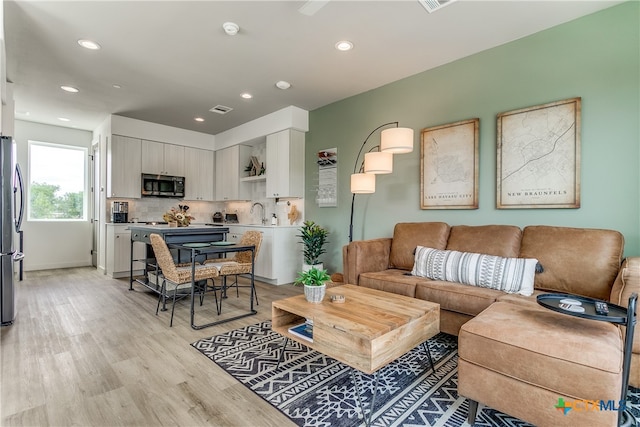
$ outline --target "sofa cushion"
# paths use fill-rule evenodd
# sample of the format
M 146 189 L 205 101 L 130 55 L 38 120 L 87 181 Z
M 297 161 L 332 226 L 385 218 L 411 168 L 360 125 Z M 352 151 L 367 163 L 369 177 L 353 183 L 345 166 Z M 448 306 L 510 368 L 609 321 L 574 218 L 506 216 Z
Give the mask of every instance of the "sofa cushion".
M 471 286 L 458 283 L 440 281 L 423 278 L 413 277 L 416 283 L 415 290 L 415 297 L 440 304 L 441 310 L 445 310 L 470 316 L 476 316 L 496 301 L 500 295 L 506 295 L 503 292 L 491 289 Z
M 477 226 L 457 225 L 451 227 L 446 249 L 464 252 L 480 253 L 513 258 L 518 257 L 521 242 L 522 232 L 520 228 L 516 226 L 504 225 L 489 225 Z
M 580 295 L 605 300 L 609 300 L 613 283 L 621 265 L 624 245 L 624 239 L 621 233 L 611 230 L 544 226 L 529 226 L 524 229 L 519 257 L 538 259 L 544 271 L 535 277 L 535 289 Z
M 374 289 L 381 290 L 392 293 L 411 297 L 415 297 L 416 278 L 413 276 L 407 276 L 407 270 L 389 269 L 384 271 L 376 272 L 361 273 L 358 285 Z
M 436 280 L 441 280 L 494 289 L 510 293 L 518 293 L 529 297 L 533 292 L 533 285 L 537 259 L 507 258 L 492 255 L 436 249 L 418 246 L 415 255 L 415 263 L 411 273 L 417 276 L 430 278 Z
M 421 222 L 417 223 L 398 223 L 394 228 L 393 240 L 391 245 L 390 260 L 391 267 L 406 270 L 412 270 L 414 262 L 414 251 L 418 245 L 441 249 L 444 249 L 446 246 L 450 228 L 448 224 L 440 222 Z
M 620 332 L 616 325 L 606 322 L 598 322 L 559 313 L 537 306 L 528 306 L 503 302 L 497 302 L 462 326 L 459 337 L 459 358 L 501 374 L 567 396 L 578 398 L 603 399 L 618 399 L 621 387 L 623 343 Z

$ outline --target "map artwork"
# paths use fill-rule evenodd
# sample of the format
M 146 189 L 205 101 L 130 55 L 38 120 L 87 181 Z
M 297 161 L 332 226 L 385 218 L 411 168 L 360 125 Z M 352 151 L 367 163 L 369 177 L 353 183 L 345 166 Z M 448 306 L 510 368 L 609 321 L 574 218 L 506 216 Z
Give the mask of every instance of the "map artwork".
M 477 183 L 478 175 L 478 144 L 479 118 L 423 129 L 421 136 L 421 209 L 478 209 Z
M 579 184 L 580 152 L 580 126 L 581 98 L 574 98 L 561 101 L 499 114 L 497 118 L 498 137 L 497 146 L 497 208 L 580 208 Z

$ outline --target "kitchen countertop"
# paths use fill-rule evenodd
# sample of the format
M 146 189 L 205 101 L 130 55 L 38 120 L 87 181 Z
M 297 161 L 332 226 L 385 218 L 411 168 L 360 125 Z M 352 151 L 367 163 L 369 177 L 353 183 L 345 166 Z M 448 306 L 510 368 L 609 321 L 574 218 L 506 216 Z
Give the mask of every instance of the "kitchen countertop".
M 141 223 L 128 223 L 130 224 L 123 224 L 128 226 L 131 229 L 137 229 L 149 231 L 170 231 L 173 233 L 187 233 L 197 231 L 214 231 L 218 229 L 227 229 L 227 227 L 223 225 L 214 225 L 196 224 L 192 224 L 187 227 L 171 227 L 167 224 L 161 224 L 153 225 Z
M 167 244 L 174 243 L 195 242 L 208 242 L 224 240 L 224 237 L 229 231 L 228 227 L 222 226 L 210 226 L 202 224 L 192 224 L 187 227 L 171 227 L 167 224 L 151 225 L 140 223 L 133 223 L 128 225 L 128 229 L 131 230 L 131 237 L 132 241 L 138 241 L 150 244 L 150 234 L 160 234 Z
M 232 223 L 224 223 L 224 225 L 228 227 L 231 226 L 255 227 L 258 228 L 298 228 L 302 226 L 300 225 L 273 225 L 269 224 L 265 225 L 259 224 L 252 224 Z
M 209 223 L 193 223 L 188 227 L 171 227 L 174 228 L 192 228 L 196 227 L 201 228 L 227 227 L 238 226 L 246 227 L 265 228 L 298 228 L 302 225 L 274 225 L 266 224 L 268 225 L 254 224 L 230 223 L 217 223 L 213 224 Z M 144 227 L 150 227 L 154 229 L 159 229 L 154 227 L 171 228 L 165 224 L 152 225 L 141 222 L 137 223 L 107 223 L 106 226 L 116 226 L 137 227 L 135 228 Z

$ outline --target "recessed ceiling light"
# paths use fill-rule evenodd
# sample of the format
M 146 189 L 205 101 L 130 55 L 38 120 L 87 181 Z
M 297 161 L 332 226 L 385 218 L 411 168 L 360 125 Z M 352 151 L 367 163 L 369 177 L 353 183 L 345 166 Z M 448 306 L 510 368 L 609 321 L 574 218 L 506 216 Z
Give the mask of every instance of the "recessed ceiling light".
M 59 120 L 65 122 L 67 122 L 72 121 L 70 119 L 62 117 L 58 117 Z
M 251 99 L 253 97 L 250 93 L 246 93 L 246 92 L 241 94 L 241 97 L 245 99 Z
M 335 48 L 341 51 L 347 51 L 352 49 L 354 44 L 349 41 L 343 40 L 344 41 L 340 41 L 335 44 Z
M 102 47 L 99 44 L 93 41 L 86 39 L 81 39 L 77 41 L 79 45 L 87 49 L 94 50 L 98 50 Z
M 239 31 L 239 27 L 236 23 L 230 22 L 227 22 L 223 23 L 223 28 L 226 34 L 232 36 L 236 35 Z
M 60 86 L 61 89 L 67 92 L 72 93 L 78 93 L 79 91 L 80 90 L 72 86 L 62 85 L 64 86 Z
M 280 80 L 282 81 L 278 81 L 275 85 L 280 89 L 285 90 L 290 88 L 291 86 L 291 84 L 289 82 Z
M 204 118 L 200 117 L 195 117 L 194 120 L 198 122 L 204 122 L 205 120 Z
M 112 87 L 116 89 L 121 89 L 121 85 L 117 84 L 113 84 Z

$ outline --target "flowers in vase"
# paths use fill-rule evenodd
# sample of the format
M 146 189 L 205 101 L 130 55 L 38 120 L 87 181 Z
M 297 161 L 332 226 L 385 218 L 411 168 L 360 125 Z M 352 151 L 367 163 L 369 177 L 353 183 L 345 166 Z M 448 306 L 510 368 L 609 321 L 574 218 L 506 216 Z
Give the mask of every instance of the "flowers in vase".
M 178 208 L 173 207 L 167 212 L 163 215 L 163 219 L 169 223 L 176 222 L 179 227 L 185 227 L 189 225 L 191 221 L 195 219 L 192 215 L 188 214 L 189 206 L 187 205 L 178 205 Z

